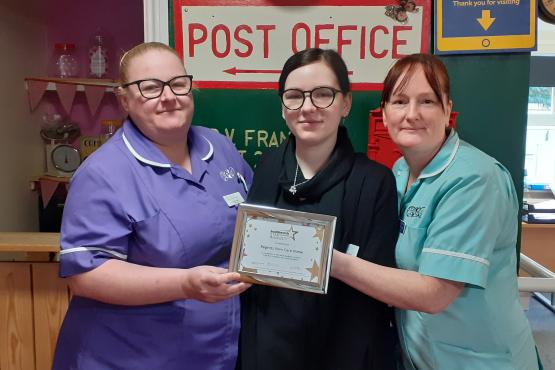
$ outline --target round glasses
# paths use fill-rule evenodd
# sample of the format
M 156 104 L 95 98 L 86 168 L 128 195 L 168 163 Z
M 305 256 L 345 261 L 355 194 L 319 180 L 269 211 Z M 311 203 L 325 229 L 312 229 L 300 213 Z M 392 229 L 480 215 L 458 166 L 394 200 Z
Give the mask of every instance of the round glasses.
M 160 97 L 162 94 L 165 86 L 167 85 L 173 93 L 178 96 L 188 95 L 191 92 L 193 75 L 183 75 L 181 76 L 177 76 L 165 82 L 158 79 L 147 79 L 135 81 L 120 85 L 122 88 L 126 88 L 132 85 L 137 85 L 140 93 L 145 99 L 154 99 Z
M 332 105 L 337 93 L 341 93 L 341 91 L 331 87 L 319 87 L 308 91 L 304 91 L 297 89 L 287 89 L 280 94 L 281 96 L 282 103 L 284 107 L 290 110 L 299 110 L 303 105 L 306 98 L 306 94 L 308 94 L 313 105 L 317 108 L 323 109 Z

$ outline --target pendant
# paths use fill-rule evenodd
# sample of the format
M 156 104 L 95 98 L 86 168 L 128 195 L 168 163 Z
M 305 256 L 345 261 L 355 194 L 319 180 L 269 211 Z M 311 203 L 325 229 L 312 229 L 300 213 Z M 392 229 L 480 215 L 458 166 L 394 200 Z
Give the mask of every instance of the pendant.
M 292 185 L 289 190 L 293 195 L 297 192 L 296 186 L 294 185 Z

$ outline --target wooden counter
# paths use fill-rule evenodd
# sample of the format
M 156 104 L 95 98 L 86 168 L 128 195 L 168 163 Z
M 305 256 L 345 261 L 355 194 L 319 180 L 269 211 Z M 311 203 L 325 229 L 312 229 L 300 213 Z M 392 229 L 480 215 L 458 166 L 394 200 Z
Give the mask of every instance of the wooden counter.
M 34 253 L 39 252 L 59 252 L 60 248 L 60 233 L 21 232 L 0 232 L 0 252 L 30 252 Z
M 17 262 L 0 262 L 0 370 L 50 370 L 57 336 L 69 302 L 69 290 L 65 281 L 58 277 L 59 266 L 57 262 L 32 262 L 26 261 Z M 32 256 L 31 261 L 49 261 L 51 256 L 59 251 L 59 233 L 4 233 L 0 232 L 0 254 L 21 253 L 25 256 Z
M 522 223 L 521 252 L 555 273 L 555 224 L 534 224 Z

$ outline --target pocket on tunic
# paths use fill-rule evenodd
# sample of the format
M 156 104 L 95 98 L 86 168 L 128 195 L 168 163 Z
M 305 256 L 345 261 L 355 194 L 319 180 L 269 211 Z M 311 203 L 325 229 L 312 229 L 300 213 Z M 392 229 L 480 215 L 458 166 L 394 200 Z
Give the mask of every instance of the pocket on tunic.
M 512 362 L 511 352 L 477 352 L 473 350 L 441 342 L 433 342 L 433 350 L 435 362 L 435 368 L 439 370 L 447 369 L 454 370 L 516 370 Z

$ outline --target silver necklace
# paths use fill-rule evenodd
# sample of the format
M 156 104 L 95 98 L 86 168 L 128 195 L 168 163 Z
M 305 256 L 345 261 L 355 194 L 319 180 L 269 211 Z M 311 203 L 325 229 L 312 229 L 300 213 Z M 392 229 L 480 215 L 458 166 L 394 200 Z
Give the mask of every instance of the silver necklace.
M 306 180 L 302 182 L 297 184 L 297 180 L 299 168 L 299 164 L 297 162 L 296 168 L 294 180 L 293 184 L 289 189 L 289 190 L 293 195 L 296 194 L 297 190 L 297 186 L 301 185 L 309 181 L 311 179 L 306 179 Z

